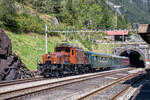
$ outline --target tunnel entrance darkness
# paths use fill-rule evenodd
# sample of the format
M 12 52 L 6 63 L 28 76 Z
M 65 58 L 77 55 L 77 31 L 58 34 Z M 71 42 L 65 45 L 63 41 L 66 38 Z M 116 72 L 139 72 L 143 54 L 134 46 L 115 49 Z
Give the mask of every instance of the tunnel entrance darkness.
M 133 67 L 141 68 L 140 67 L 144 68 L 145 67 L 145 63 L 141 55 L 139 55 L 141 54 L 136 51 L 132 50 L 129 51 L 127 50 L 123 52 L 119 55 L 122 56 L 129 57 L 130 65 Z

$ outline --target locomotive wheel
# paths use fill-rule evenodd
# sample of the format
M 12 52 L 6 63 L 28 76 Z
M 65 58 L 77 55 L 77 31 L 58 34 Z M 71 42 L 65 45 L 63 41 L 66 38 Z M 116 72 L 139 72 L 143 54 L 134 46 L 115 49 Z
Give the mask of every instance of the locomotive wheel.
M 79 71 L 77 66 L 75 66 L 74 70 L 74 74 L 77 75 L 79 74 Z
M 86 67 L 86 72 L 84 73 L 90 73 L 91 71 L 92 70 L 88 67 Z
M 58 79 L 59 75 L 59 72 L 57 71 L 55 71 L 55 75 Z
M 48 74 L 44 74 L 44 78 L 50 78 L 50 75 Z
M 62 70 L 59 70 L 58 73 L 59 73 L 59 77 L 63 77 L 64 75 Z
M 48 69 L 45 69 L 43 72 L 44 79 L 45 78 L 49 78 L 50 77 L 50 73 Z
M 79 70 L 75 72 L 75 75 L 79 75 L 79 73 L 80 75 Z

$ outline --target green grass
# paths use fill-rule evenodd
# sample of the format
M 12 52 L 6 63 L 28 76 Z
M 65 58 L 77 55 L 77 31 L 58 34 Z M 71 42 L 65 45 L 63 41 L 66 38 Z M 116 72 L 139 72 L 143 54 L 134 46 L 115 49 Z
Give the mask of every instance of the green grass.
M 42 61 L 42 56 L 45 52 L 45 37 L 44 35 L 40 35 L 35 33 L 25 34 L 16 34 L 11 32 L 5 31 L 8 35 L 10 39 L 11 39 L 13 52 L 18 55 L 25 65 L 31 70 L 36 70 L 37 68 L 37 64 L 39 60 Z M 112 54 L 113 50 L 113 45 L 111 44 L 97 44 L 93 46 L 94 48 L 94 50 L 92 51 L 99 52 L 107 54 Z M 59 37 L 48 37 L 48 50 L 49 52 L 53 52 L 54 48 L 55 47 L 57 43 L 62 43 L 64 40 L 64 36 L 62 35 Z M 76 45 L 84 49 L 84 50 L 88 50 L 83 44 L 78 41 L 80 40 L 68 40 L 68 42 Z M 120 45 L 115 45 L 115 47 L 118 46 Z

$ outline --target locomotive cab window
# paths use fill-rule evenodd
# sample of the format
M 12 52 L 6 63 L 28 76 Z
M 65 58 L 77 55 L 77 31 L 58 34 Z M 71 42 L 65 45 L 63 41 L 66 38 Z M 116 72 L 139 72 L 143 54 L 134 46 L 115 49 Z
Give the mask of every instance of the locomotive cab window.
M 64 51 L 68 53 L 70 52 L 70 48 L 56 48 L 56 52 L 59 52 Z
M 56 52 L 61 52 L 63 50 L 60 48 L 56 48 Z
M 65 48 L 64 52 L 65 51 L 69 53 L 70 52 L 70 48 Z
M 74 50 L 72 50 L 72 55 L 74 55 Z

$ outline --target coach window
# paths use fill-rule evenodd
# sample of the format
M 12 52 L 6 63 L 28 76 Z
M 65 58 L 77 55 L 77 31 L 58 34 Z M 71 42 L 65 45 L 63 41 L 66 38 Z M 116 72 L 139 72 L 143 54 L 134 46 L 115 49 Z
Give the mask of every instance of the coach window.
M 104 58 L 104 62 L 106 60 L 105 56 Z
M 98 60 L 98 56 L 96 56 L 96 60 Z
M 104 60 L 105 61 L 108 59 L 105 57 Z
M 96 61 L 96 56 L 94 56 L 94 60 Z

